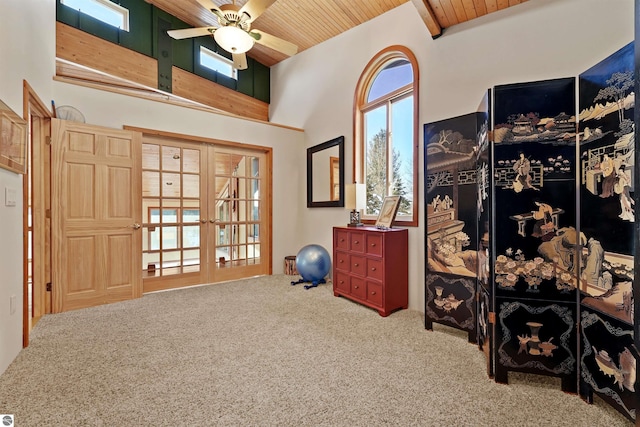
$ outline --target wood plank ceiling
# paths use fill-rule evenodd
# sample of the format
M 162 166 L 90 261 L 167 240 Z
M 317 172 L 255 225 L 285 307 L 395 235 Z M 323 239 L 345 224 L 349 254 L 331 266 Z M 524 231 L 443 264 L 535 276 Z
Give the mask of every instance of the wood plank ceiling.
M 277 0 L 253 22 L 252 27 L 296 44 L 300 52 L 340 34 L 396 7 L 411 1 L 433 37 L 438 38 L 446 28 L 500 10 L 522 3 L 527 0 Z M 145 0 L 194 27 L 210 26 L 216 23 L 215 16 L 199 4 L 197 0 Z M 264 65 L 271 66 L 287 58 L 285 55 L 256 43 L 248 55 Z M 210 0 L 217 5 L 231 3 L 231 0 Z M 236 5 L 243 6 L 248 0 L 236 0 Z

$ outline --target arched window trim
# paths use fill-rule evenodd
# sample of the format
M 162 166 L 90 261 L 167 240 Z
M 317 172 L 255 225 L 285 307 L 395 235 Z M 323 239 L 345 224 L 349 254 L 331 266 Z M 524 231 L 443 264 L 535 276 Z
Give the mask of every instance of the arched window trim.
M 365 132 L 363 116 L 366 111 L 385 103 L 390 96 L 399 96 L 404 92 L 413 94 L 413 196 L 412 219 L 394 221 L 394 225 L 407 226 L 418 226 L 419 200 L 418 150 L 419 132 L 418 120 L 419 114 L 419 72 L 417 60 L 411 50 L 404 46 L 398 45 L 393 45 L 382 50 L 373 57 L 365 67 L 357 83 L 354 97 L 353 156 L 353 182 L 364 183 L 364 156 L 365 144 L 363 136 Z M 366 102 L 369 88 L 380 71 L 391 61 L 404 58 L 411 64 L 413 75 L 413 83 L 400 88 L 383 98 L 376 99 L 370 103 Z M 361 221 L 366 224 L 375 224 L 375 218 L 364 215 Z

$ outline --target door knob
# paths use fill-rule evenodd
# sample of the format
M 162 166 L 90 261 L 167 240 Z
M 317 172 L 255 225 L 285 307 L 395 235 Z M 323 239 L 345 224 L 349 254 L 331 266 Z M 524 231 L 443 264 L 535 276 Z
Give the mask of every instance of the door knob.
M 203 218 L 199 220 L 201 221 L 200 222 L 203 224 L 205 224 L 207 221 L 208 220 Z
M 133 223 L 135 224 L 131 225 L 132 228 L 136 230 L 141 228 L 141 225 L 138 223 Z
M 210 219 L 210 223 L 214 223 L 219 222 L 219 219 Z

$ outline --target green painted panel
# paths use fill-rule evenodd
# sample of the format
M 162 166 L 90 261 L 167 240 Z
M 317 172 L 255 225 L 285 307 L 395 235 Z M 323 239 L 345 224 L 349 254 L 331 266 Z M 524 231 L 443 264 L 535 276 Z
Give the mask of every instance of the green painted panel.
M 246 70 L 242 70 L 238 71 L 238 81 L 237 90 L 242 93 L 253 97 L 254 89 L 254 78 L 253 78 L 255 66 L 255 61 L 251 58 L 247 56 L 247 63 L 248 67 Z
M 129 10 L 130 20 L 129 24 L 130 28 L 130 32 L 122 31 L 120 35 L 120 45 L 148 56 L 152 56 L 153 41 L 151 36 L 152 32 L 152 5 L 142 0 L 120 0 L 120 5 Z
M 270 100 L 270 69 L 264 65 L 254 61 L 254 90 L 253 97 L 269 104 Z
M 194 39 L 190 38 L 191 39 L 176 40 L 172 39 L 173 53 L 173 63 L 175 66 L 190 72 L 193 72 L 194 56 L 193 50 L 194 46 Z M 177 29 L 190 28 L 191 26 L 172 16 L 172 29 Z

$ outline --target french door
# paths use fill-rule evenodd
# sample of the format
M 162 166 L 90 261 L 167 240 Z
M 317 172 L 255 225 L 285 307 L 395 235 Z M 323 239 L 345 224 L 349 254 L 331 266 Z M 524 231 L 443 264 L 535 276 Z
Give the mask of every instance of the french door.
M 264 150 L 234 146 L 222 146 L 144 135 L 142 147 L 142 203 L 143 207 L 142 246 L 143 292 L 147 292 L 205 283 L 211 283 L 270 273 L 269 240 L 269 221 L 265 190 L 270 186 L 266 154 Z

